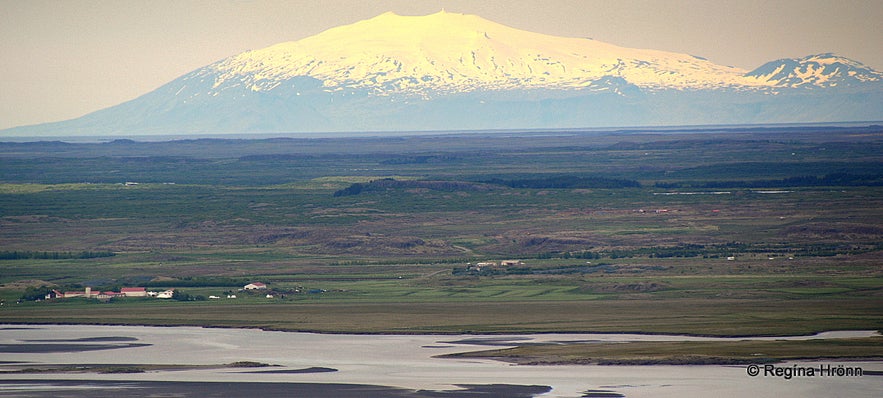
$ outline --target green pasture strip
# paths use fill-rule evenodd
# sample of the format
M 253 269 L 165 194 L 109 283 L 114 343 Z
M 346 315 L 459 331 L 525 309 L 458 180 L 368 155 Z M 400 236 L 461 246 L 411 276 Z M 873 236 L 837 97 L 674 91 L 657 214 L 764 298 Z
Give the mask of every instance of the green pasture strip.
M 659 300 L 652 299 L 566 301 L 529 301 L 519 300 L 486 302 L 473 300 L 462 302 L 447 300 L 419 303 L 329 303 L 318 301 L 252 303 L 227 299 L 196 302 L 173 302 L 157 300 L 136 300 L 125 305 L 95 304 L 77 300 L 50 304 L 42 303 L 6 304 L 0 313 L 0 323 L 70 323 L 95 324 L 184 325 L 230 327 L 252 327 L 298 331 L 362 333 L 523 333 L 546 332 L 622 332 L 709 335 L 783 335 L 806 334 L 830 330 L 878 330 L 883 328 L 883 309 L 877 301 L 864 298 L 828 300 L 743 300 L 703 298 Z
M 732 364 L 758 364 L 791 360 L 843 359 L 853 360 L 862 359 L 878 360 L 883 359 L 883 336 L 865 338 L 798 340 L 684 341 L 629 342 L 621 343 L 596 343 L 540 344 L 506 349 L 480 351 L 449 355 L 458 358 L 492 358 L 524 364 L 560 365 L 573 364 L 629 365 L 638 364 L 711 364 L 715 363 Z
M 118 189 L 124 186 L 121 184 L 96 184 L 78 183 L 56 184 L 21 183 L 0 183 L 0 194 L 30 194 L 47 191 L 62 191 L 85 190 Z

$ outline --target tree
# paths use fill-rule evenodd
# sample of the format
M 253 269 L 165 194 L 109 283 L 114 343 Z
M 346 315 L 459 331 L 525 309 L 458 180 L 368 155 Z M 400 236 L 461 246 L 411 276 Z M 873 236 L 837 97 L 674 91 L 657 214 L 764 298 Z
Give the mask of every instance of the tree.
M 51 290 L 50 288 L 44 285 L 45 286 L 35 287 L 31 286 L 26 289 L 24 293 L 21 297 L 21 299 L 27 301 L 31 301 L 42 300 Z

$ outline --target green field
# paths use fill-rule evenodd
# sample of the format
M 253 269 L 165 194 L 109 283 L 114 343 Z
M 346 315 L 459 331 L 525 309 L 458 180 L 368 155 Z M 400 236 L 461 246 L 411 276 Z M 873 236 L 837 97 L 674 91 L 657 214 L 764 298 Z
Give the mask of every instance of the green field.
M 674 133 L 645 132 L 442 135 L 350 139 L 194 140 L 164 142 L 42 143 L 0 143 L 0 323 L 60 323 L 197 325 L 359 333 L 635 332 L 716 335 L 782 335 L 853 329 L 883 330 L 883 132 L 877 127 L 847 129 L 814 127 Z M 80 290 L 87 286 L 100 291 L 140 285 L 152 290 L 176 289 L 191 301 L 135 298 L 19 300 L 41 289 Z M 240 288 L 253 280 L 267 283 L 268 291 L 244 292 Z M 501 260 L 520 260 L 517 265 L 500 265 Z
M 475 357 L 484 358 L 489 357 L 521 364 L 544 365 L 569 364 L 634 365 L 673 364 L 695 365 L 710 364 L 753 364 L 795 360 L 811 360 L 821 358 L 847 360 L 879 360 L 883 354 L 883 338 L 878 336 L 867 338 L 805 340 L 776 340 L 772 341 L 744 340 L 728 342 L 689 341 L 677 342 L 582 343 L 537 345 L 498 350 L 491 350 L 450 355 L 451 357 L 468 358 Z

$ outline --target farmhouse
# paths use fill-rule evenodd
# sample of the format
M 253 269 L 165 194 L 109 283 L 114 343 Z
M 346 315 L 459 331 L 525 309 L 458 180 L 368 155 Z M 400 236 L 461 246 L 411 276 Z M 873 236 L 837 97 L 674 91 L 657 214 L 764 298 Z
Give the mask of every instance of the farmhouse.
M 243 290 L 251 290 L 266 289 L 267 287 L 264 283 L 258 282 L 254 282 L 244 286 Z
M 105 300 L 117 297 L 121 297 L 124 295 L 123 294 L 119 292 L 107 291 L 103 291 L 105 292 L 100 292 L 97 296 L 98 299 L 101 299 Z
M 174 292 L 174 290 L 169 289 L 171 290 L 167 290 L 160 292 L 158 292 L 155 297 L 158 299 L 169 299 L 173 298 Z
M 92 287 L 85 287 L 84 291 L 68 291 L 62 292 L 57 290 L 53 290 L 46 294 L 45 299 L 66 298 L 74 298 L 78 297 L 89 298 L 93 298 L 103 300 L 108 300 L 113 298 L 126 297 L 145 297 L 170 298 L 174 290 L 168 290 L 164 292 L 147 292 L 144 287 L 131 287 L 119 289 L 121 292 L 92 290 Z
M 121 288 L 120 292 L 123 297 L 147 297 L 147 290 L 143 287 L 130 287 L 128 288 Z
M 63 298 L 68 298 L 81 297 L 90 298 L 97 297 L 101 293 L 97 291 L 92 293 L 91 287 L 85 287 L 85 291 L 67 291 L 63 293 Z

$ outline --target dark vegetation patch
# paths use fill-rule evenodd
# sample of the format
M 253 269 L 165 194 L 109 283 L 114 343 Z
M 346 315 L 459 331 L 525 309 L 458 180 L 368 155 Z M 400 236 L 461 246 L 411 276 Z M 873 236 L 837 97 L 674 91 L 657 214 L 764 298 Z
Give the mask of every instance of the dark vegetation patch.
M 119 374 L 140 373 L 162 371 L 199 370 L 233 368 L 263 368 L 279 366 L 253 361 L 239 361 L 222 365 L 191 365 L 169 364 L 74 364 L 70 365 L 34 364 L 7 364 L 11 366 L 0 366 L 0 373 L 9 374 L 19 373 L 23 374 L 46 373 L 84 373 Z M 337 370 L 324 368 L 293 369 L 290 373 L 319 373 Z M 265 372 L 272 373 L 273 371 Z
M 415 164 L 419 165 L 426 164 L 451 162 L 452 161 L 460 161 L 464 159 L 464 156 L 451 154 L 428 154 L 426 155 L 404 155 L 380 161 L 381 164 L 390 165 L 411 165 Z
M 575 275 L 596 274 L 601 273 L 606 274 L 639 273 L 651 271 L 659 271 L 666 270 L 666 267 L 660 266 L 651 266 L 631 265 L 627 266 L 604 263 L 589 265 L 581 264 L 571 265 L 549 266 L 530 267 L 532 266 L 499 266 L 479 267 L 471 265 L 467 266 L 455 267 L 452 272 L 452 275 L 461 276 L 474 276 L 539 275 Z M 659 286 L 655 283 L 651 284 L 655 287 Z
M 29 396 L 39 398 L 56 397 L 59 389 L 72 396 L 87 396 L 101 398 L 117 397 L 121 394 L 131 393 L 132 389 L 137 389 L 138 395 L 162 397 L 170 396 L 181 397 L 275 396 L 358 398 L 455 398 L 488 397 L 531 398 L 553 390 L 548 386 L 540 386 L 505 384 L 475 385 L 457 385 L 458 390 L 410 390 L 396 387 L 355 384 L 313 383 L 229 382 L 132 381 L 76 380 L 1 380 L 0 387 L 16 389 L 38 385 L 44 388 L 29 390 Z
M 830 222 L 832 223 L 809 223 L 797 226 L 793 226 L 786 229 L 785 233 L 796 238 L 815 238 L 829 240 L 864 241 L 869 239 L 874 240 L 879 240 L 883 239 L 883 226 L 874 224 L 860 223 Z
M 550 176 L 538 178 L 533 178 L 510 180 L 506 180 L 497 178 L 486 181 L 491 184 L 503 185 L 512 188 L 545 189 L 592 189 L 639 188 L 641 185 L 638 181 L 632 180 L 598 177 L 582 177 L 570 175 L 565 175 L 561 176 Z
M 616 392 L 605 390 L 588 390 L 583 394 L 581 398 L 624 398 L 625 395 Z
M 108 337 L 89 337 L 73 339 L 33 339 L 25 340 L 23 341 L 30 342 L 58 343 L 61 342 L 114 342 L 133 341 L 137 341 L 138 339 L 133 337 L 117 336 L 110 336 Z
M 257 368 L 269 367 L 274 366 L 266 363 L 252 361 L 239 361 L 230 363 L 225 366 L 235 368 Z
M 301 374 L 324 373 L 328 373 L 337 372 L 338 370 L 333 368 L 321 367 L 308 367 L 310 368 L 296 369 L 286 369 L 263 371 L 241 372 L 244 373 L 275 374 Z
M 627 292 L 631 293 L 642 292 L 655 292 L 671 288 L 670 283 L 660 282 L 645 282 L 623 283 L 617 283 L 597 283 L 584 285 L 579 288 L 582 291 L 596 293 L 620 293 Z
M 396 180 L 392 178 L 383 178 L 385 179 L 373 180 L 365 184 L 359 183 L 355 183 L 346 188 L 336 191 L 333 195 L 336 197 L 357 195 L 364 192 L 374 192 L 390 190 L 407 189 L 423 189 L 446 192 L 471 191 L 487 191 L 493 189 L 485 184 L 461 181 L 434 181 L 412 180 Z
M 217 287 L 240 288 L 251 281 L 246 278 L 236 278 L 217 276 L 187 276 L 179 278 L 168 278 L 154 279 L 148 282 L 140 284 L 145 287 L 155 287 L 159 288 L 172 286 L 177 287 Z
M 138 343 L 102 344 L 57 343 L 51 344 L 0 344 L 0 352 L 5 353 L 73 353 L 93 351 L 143 347 L 149 346 L 152 344 Z
M 883 174 L 854 174 L 842 172 L 838 173 L 826 174 L 820 177 L 816 176 L 798 176 L 772 180 L 748 180 L 714 181 L 666 182 L 657 182 L 655 186 L 661 188 L 687 188 L 710 189 L 741 188 L 785 188 L 808 187 L 825 187 L 840 186 L 844 187 L 865 186 L 883 186 Z
M 51 252 L 47 251 L 43 251 L 39 252 L 35 251 L 11 251 L 5 250 L 0 252 L 0 260 L 42 259 L 51 259 L 55 260 L 64 259 L 87 259 L 94 258 L 111 257 L 115 256 L 115 253 L 108 251 L 101 251 L 59 252 L 55 251 Z

